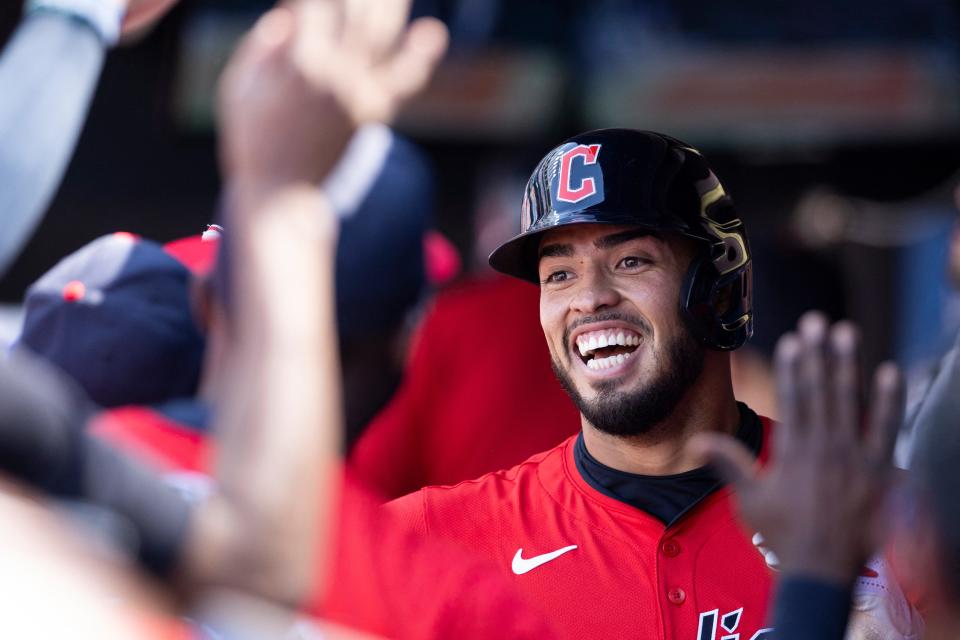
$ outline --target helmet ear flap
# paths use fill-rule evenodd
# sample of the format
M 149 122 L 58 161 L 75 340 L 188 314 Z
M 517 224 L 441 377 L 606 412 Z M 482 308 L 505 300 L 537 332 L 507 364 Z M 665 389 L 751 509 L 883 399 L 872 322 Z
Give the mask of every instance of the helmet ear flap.
M 738 348 L 752 335 L 753 325 L 751 279 L 752 263 L 748 261 L 738 268 L 728 273 L 721 275 L 711 254 L 710 247 L 706 245 L 693 259 L 685 277 L 681 292 L 681 314 L 687 326 L 699 341 L 714 350 L 733 350 Z

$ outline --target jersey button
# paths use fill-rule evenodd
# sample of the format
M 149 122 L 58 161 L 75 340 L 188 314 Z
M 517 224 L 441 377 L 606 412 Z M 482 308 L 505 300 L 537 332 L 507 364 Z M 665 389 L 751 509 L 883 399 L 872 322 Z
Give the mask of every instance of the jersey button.
M 672 539 L 668 539 L 662 543 L 661 549 L 663 554 L 668 557 L 672 558 L 677 556 L 680 554 L 681 548 L 679 544 L 676 540 Z
M 686 595 L 684 590 L 680 588 L 672 588 L 668 593 L 668 599 L 672 604 L 679 605 L 683 603 L 686 599 Z

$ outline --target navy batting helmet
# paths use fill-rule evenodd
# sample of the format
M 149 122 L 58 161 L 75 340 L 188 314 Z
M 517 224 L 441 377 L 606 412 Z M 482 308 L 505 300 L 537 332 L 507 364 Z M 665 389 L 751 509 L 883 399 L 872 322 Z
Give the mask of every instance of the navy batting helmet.
M 705 345 L 718 350 L 738 349 L 751 335 L 753 326 L 751 258 L 746 232 L 729 196 L 698 150 L 674 138 L 654 132 L 623 129 L 603 129 L 575 136 L 546 154 L 528 181 L 522 206 L 521 233 L 495 250 L 488 259 L 493 268 L 503 273 L 538 283 L 538 249 L 543 233 L 555 228 L 582 223 L 640 226 L 662 231 L 674 231 L 697 241 L 702 248 L 690 265 L 680 296 L 681 310 L 695 334 Z

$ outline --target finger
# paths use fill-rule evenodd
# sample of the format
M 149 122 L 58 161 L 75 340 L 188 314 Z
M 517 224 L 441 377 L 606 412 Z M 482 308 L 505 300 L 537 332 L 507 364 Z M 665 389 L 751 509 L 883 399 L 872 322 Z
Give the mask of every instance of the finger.
M 905 395 L 903 376 L 897 366 L 888 361 L 877 368 L 874 379 L 869 427 L 867 438 L 868 451 L 876 462 L 887 465 L 891 460 L 897 437 L 903 420 Z
M 800 391 L 804 396 L 801 400 L 806 408 L 806 414 L 803 427 L 808 437 L 821 438 L 827 435 L 827 426 L 830 413 L 827 378 L 826 353 L 828 330 L 827 318 L 821 312 L 808 312 L 801 317 L 798 325 L 802 348 L 801 352 Z
M 830 388 L 832 399 L 830 403 L 833 409 L 832 436 L 838 442 L 851 444 L 857 441 L 860 428 L 859 389 L 859 334 L 855 326 L 849 322 L 840 322 L 835 325 L 830 333 L 830 351 L 833 373 L 833 382 Z
M 295 23 L 293 13 L 285 7 L 277 7 L 267 12 L 260 17 L 248 33 L 241 41 L 232 57 L 230 66 L 234 66 L 238 63 L 249 63 L 270 55 L 275 51 L 287 45 L 293 36 Z
M 323 82 L 328 75 L 326 71 L 329 64 L 333 63 L 334 56 L 331 51 L 335 45 L 338 34 L 340 18 L 336 7 L 333 3 L 321 0 L 310 0 L 295 3 L 296 27 L 296 35 L 292 54 L 297 65 L 307 76 L 317 82 Z
M 375 63 L 383 60 L 388 53 L 393 51 L 401 40 L 410 12 L 410 0 L 381 0 L 377 2 L 368 3 L 366 19 L 363 24 L 364 30 L 362 35 L 366 48 L 366 55 Z
M 340 34 L 340 41 L 344 46 L 353 50 L 361 50 L 366 44 L 365 40 L 366 22 L 371 6 L 380 3 L 369 0 L 337 0 L 336 4 L 339 9 L 342 27 Z
M 797 334 L 787 333 L 777 343 L 774 358 L 774 367 L 777 397 L 777 409 L 780 416 L 780 423 L 774 431 L 774 450 L 777 458 L 782 459 L 792 454 L 791 451 L 803 440 L 801 395 L 799 388 L 801 343 Z
M 258 46 L 268 50 L 278 49 L 289 43 L 295 32 L 295 19 L 292 11 L 284 7 L 279 7 L 269 11 L 260 18 L 253 29 L 252 35 Z
M 705 433 L 692 437 L 686 446 L 687 453 L 693 458 L 702 460 L 714 468 L 724 481 L 735 486 L 740 493 L 749 489 L 755 480 L 757 467 L 756 460 L 750 451 L 738 440 L 732 436 L 716 433 Z
M 240 99 L 255 89 L 260 77 L 270 69 L 282 53 L 290 46 L 294 32 L 294 19 L 292 13 L 284 8 L 276 8 L 263 15 L 240 44 L 223 73 L 220 88 L 220 102 Z
M 384 67 L 384 80 L 397 101 L 401 102 L 422 90 L 427 84 L 447 49 L 449 38 L 448 30 L 442 22 L 433 18 L 419 18 L 412 23 L 406 33 L 396 53 Z

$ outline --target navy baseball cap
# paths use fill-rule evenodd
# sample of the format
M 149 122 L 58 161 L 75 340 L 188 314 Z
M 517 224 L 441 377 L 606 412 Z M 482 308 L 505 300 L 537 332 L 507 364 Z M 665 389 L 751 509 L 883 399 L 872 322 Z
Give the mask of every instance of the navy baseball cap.
M 394 134 L 368 125 L 351 143 L 347 152 L 324 187 L 341 222 L 336 258 L 336 308 L 339 337 L 348 339 L 393 328 L 420 299 L 426 285 L 425 238 L 432 227 L 435 196 L 435 182 L 433 168 L 426 154 L 412 142 Z M 231 240 L 228 227 L 223 235 L 212 282 L 217 298 L 228 310 L 231 306 Z
M 105 407 L 153 403 L 195 394 L 200 377 L 205 341 L 193 318 L 189 290 L 192 269 L 159 244 L 122 231 L 99 238 L 62 260 L 29 288 L 25 300 L 25 317 L 22 332 L 11 350 L 26 349 L 52 363 L 76 380 L 96 404 Z M 211 263 L 212 254 L 199 262 Z M 216 251 L 212 244 L 207 252 Z
M 433 223 L 435 181 L 432 168 L 425 154 L 413 143 L 395 134 L 374 180 L 354 211 L 343 219 L 336 257 L 336 289 L 338 330 L 342 337 L 361 336 L 369 332 L 385 330 L 402 321 L 406 314 L 419 300 L 426 283 L 425 238 Z

